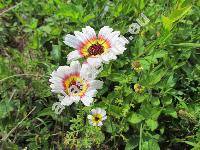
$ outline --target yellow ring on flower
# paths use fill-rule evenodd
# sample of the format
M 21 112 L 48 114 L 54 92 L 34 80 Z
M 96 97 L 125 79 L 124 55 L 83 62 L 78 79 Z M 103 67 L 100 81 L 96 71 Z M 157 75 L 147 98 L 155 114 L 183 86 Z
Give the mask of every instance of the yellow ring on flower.
M 102 121 L 103 117 L 102 114 L 93 114 L 92 118 L 92 122 L 97 125 L 98 123 Z
M 72 82 L 80 82 L 82 85 L 83 86 L 81 91 L 80 92 L 75 94 L 74 92 L 73 95 L 74 96 L 83 96 L 87 90 L 88 86 L 86 83 L 84 83 L 83 79 L 79 77 L 81 76 L 78 74 L 73 74 L 65 78 L 64 83 L 65 91 L 67 94 L 71 94 L 69 92 L 70 85 L 71 87 Z
M 93 55 L 91 56 L 88 51 L 88 50 L 92 45 L 99 44 L 103 47 L 104 52 L 102 53 L 107 53 L 109 48 L 110 48 L 110 43 L 106 40 L 102 38 L 99 39 L 93 38 L 87 41 L 81 45 L 79 50 L 82 56 L 83 55 L 85 57 L 96 57 L 99 55 L 95 56 Z

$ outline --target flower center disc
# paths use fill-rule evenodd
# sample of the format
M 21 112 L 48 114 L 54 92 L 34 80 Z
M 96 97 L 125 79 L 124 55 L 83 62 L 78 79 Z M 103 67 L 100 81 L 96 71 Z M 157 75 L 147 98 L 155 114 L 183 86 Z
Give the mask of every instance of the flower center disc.
M 94 114 L 93 117 L 93 122 L 95 123 L 99 123 L 102 119 L 102 115 L 100 114 Z
M 73 80 L 70 84 L 69 86 L 69 90 L 68 88 L 70 94 L 75 95 L 80 93 L 83 89 L 83 84 L 80 83 L 82 82 L 76 81 Z
M 95 117 L 95 121 L 99 121 L 100 118 L 99 117 Z
M 66 77 L 63 81 L 63 85 L 65 89 L 66 94 L 74 96 L 80 96 L 85 95 L 83 94 L 87 91 L 88 85 L 82 78 L 80 78 L 79 74 L 71 74 L 71 75 Z
M 104 48 L 101 44 L 97 43 L 98 44 L 94 44 L 88 48 L 88 52 L 89 54 L 94 56 L 98 55 L 102 55 L 100 54 L 104 53 Z

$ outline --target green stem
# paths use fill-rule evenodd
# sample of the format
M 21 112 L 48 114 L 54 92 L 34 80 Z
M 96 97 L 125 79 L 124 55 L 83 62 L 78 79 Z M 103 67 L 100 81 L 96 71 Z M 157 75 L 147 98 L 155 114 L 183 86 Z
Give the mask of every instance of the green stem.
M 142 150 L 142 135 L 143 129 L 143 125 L 141 123 L 140 130 L 140 137 L 139 146 L 139 150 Z

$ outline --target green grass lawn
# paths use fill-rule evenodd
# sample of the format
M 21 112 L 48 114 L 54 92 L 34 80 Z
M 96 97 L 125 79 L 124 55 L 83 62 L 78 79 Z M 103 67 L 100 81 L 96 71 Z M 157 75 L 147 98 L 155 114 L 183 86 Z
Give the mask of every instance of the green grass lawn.
M 35 150 L 39 149 L 46 150 L 91 150 L 168 150 L 200 150 L 200 19 L 200 1 L 189 0 L 66 0 L 0 0 L 0 149 L 5 150 Z M 97 34 L 102 27 L 109 26 L 129 40 L 125 52 L 107 64 L 103 64 L 103 70 L 96 78 L 104 82 L 103 88 L 99 89 L 93 104 L 87 107 L 82 102 L 65 107 L 61 114 L 56 114 L 52 109 L 52 105 L 59 100 L 57 94 L 52 93 L 49 80 L 51 73 L 60 66 L 68 65 L 66 56 L 74 50 L 63 42 L 65 35 L 80 31 L 87 26 L 91 26 Z M 101 107 L 106 110 L 107 118 L 101 127 L 90 125 L 87 116 L 93 108 Z M 130 30 L 132 23 L 137 23 L 137 19 L 141 19 L 141 12 L 150 20 L 147 24 L 141 27 L 137 34 L 132 34 Z M 85 60 L 80 58 L 81 63 Z

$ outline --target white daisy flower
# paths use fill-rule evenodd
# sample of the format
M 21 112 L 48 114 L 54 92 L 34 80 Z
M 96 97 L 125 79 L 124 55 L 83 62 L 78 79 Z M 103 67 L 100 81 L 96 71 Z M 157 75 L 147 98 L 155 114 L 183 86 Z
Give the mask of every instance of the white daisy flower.
M 80 58 L 86 58 L 88 63 L 91 65 L 98 66 L 103 62 L 103 63 L 107 63 L 111 60 L 113 60 L 117 59 L 116 55 L 118 55 L 123 54 L 124 50 L 126 50 L 125 46 L 128 42 L 129 41 L 125 38 L 121 36 L 119 31 L 113 31 L 113 29 L 107 26 L 105 26 L 101 28 L 97 37 L 93 28 L 86 26 L 87 27 L 82 29 L 82 32 L 76 31 L 74 32 L 75 36 L 73 35 L 68 34 L 65 36 L 64 43 L 69 46 L 75 48 L 76 50 L 69 53 L 67 57 L 69 62 L 76 60 Z
M 51 78 L 49 80 L 51 83 L 50 87 L 52 88 L 51 92 L 58 93 L 62 93 L 60 94 L 64 95 L 59 97 L 60 100 L 62 105 L 70 106 L 73 102 L 77 103 L 81 100 L 85 106 L 89 106 L 93 101 L 93 97 L 97 94 L 97 89 L 101 89 L 103 85 L 103 82 L 99 80 L 95 80 L 93 79 L 97 76 L 92 75 L 94 76 L 88 75 L 94 73 L 94 69 L 89 65 L 87 64 L 83 64 L 82 67 L 78 61 L 75 61 L 71 62 L 70 66 L 61 66 L 55 71 L 51 74 Z
M 91 115 L 88 115 L 87 118 L 89 119 L 89 123 L 94 126 L 102 126 L 103 125 L 103 121 L 105 121 L 107 119 L 106 112 L 105 110 L 100 108 L 95 108 L 97 109 L 92 109 L 91 111 Z

